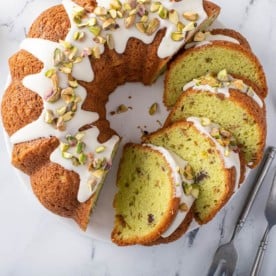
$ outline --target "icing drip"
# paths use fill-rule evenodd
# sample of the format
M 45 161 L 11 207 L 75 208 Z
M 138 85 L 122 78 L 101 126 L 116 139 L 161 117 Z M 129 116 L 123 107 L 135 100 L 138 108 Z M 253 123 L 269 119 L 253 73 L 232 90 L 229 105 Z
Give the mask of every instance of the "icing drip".
M 260 108 L 263 108 L 263 102 L 262 100 L 252 88 L 241 81 L 242 84 L 239 88 L 236 84 L 235 86 L 235 81 L 239 81 L 241 80 L 236 79 L 229 75 L 228 74 L 229 80 L 229 82 L 220 82 L 220 86 L 218 87 L 214 87 L 210 85 L 206 84 L 202 85 L 199 83 L 198 85 L 198 81 L 199 80 L 195 79 L 189 82 L 183 87 L 183 91 L 185 91 L 191 88 L 195 90 L 202 91 L 207 91 L 216 94 L 223 94 L 226 98 L 230 97 L 230 89 L 234 89 L 239 91 L 245 94 L 250 97 L 258 104 Z
M 194 47 L 199 47 L 204 45 L 211 44 L 213 40 L 214 41 L 225 41 L 237 44 L 240 44 L 240 42 L 234 38 L 233 37 L 219 34 L 216 34 L 214 35 L 209 32 L 207 32 L 204 40 L 199 42 L 194 42 L 196 41 L 186 44 L 185 49 L 188 49 Z
M 237 190 L 239 186 L 240 176 L 240 170 L 241 166 L 239 156 L 239 154 L 231 150 L 228 155 L 227 157 L 225 153 L 227 149 L 220 144 L 219 144 L 217 140 L 210 135 L 212 128 L 218 128 L 220 127 L 216 124 L 212 123 L 207 126 L 202 126 L 200 118 L 194 117 L 189 117 L 186 121 L 192 122 L 197 129 L 203 134 L 207 136 L 215 143 L 216 147 L 224 161 L 225 166 L 226 168 L 230 168 L 234 167 L 236 172 L 235 179 L 235 190 Z
M 175 196 L 179 198 L 180 198 L 180 204 L 181 204 L 185 203 L 186 207 L 186 211 L 179 210 L 176 215 L 176 216 L 173 221 L 169 227 L 161 236 L 165 238 L 169 236 L 174 233 L 174 232 L 180 225 L 183 222 L 195 199 L 194 197 L 190 195 L 186 195 L 183 190 L 182 183 L 184 181 L 189 184 L 189 180 L 185 179 L 183 175 L 179 173 L 179 169 L 184 167 L 189 163 L 178 156 L 174 153 L 164 148 L 159 146 L 155 146 L 151 144 L 146 144 L 143 146 L 147 146 L 159 152 L 163 155 L 170 166 L 170 167 L 172 171 L 172 176 L 174 180 L 175 186 Z

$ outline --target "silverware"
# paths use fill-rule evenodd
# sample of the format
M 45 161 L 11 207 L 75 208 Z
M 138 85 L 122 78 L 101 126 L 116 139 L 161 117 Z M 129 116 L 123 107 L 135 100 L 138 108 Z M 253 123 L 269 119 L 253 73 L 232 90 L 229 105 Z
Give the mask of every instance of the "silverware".
M 259 275 L 259 273 L 264 255 L 266 249 L 268 244 L 268 239 L 269 233 L 271 229 L 276 223 L 276 170 L 275 173 L 273 181 L 271 187 L 269 196 L 267 200 L 265 211 L 265 214 L 268 224 L 261 241 L 260 244 L 251 272 L 251 276 L 255 276 Z
M 249 195 L 243 208 L 231 238 L 229 242 L 222 245 L 217 249 L 214 255 L 213 260 L 208 272 L 207 276 L 219 275 L 223 275 L 227 276 L 229 275 L 233 275 L 235 269 L 238 256 L 237 252 L 234 245 L 234 242 L 238 234 L 242 229 L 259 190 L 276 154 L 276 147 L 271 147 L 267 150 L 265 159 L 262 166 L 258 172 L 258 176 L 256 182 L 253 186 L 253 188 Z

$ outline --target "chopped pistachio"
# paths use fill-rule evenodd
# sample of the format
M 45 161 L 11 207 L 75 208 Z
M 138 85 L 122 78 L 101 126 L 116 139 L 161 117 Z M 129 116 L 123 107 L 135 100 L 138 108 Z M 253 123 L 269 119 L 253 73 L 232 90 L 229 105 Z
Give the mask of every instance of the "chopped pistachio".
M 107 33 L 106 38 L 107 45 L 110 50 L 114 49 L 115 45 L 114 44 L 114 40 L 112 34 L 108 34 Z
M 81 40 L 85 37 L 85 33 L 84 32 L 76 31 L 73 36 L 73 39 L 76 40 Z
M 185 25 L 181 22 L 179 21 L 176 26 L 177 28 L 177 32 L 183 33 L 182 32 L 185 27 Z
M 93 171 L 92 173 L 94 176 L 98 178 L 102 178 L 104 174 L 104 170 L 100 169 Z
M 61 40 L 59 40 L 59 43 L 63 46 L 65 50 L 69 50 L 73 47 L 71 43 L 67 41 Z
M 145 24 L 142 22 L 137 22 L 136 25 L 137 30 L 142 33 L 145 33 L 146 31 Z
M 128 107 L 123 104 L 122 103 L 119 107 L 118 105 L 117 112 L 118 113 L 123 113 L 128 111 Z
M 183 204 L 182 202 L 179 206 L 179 210 L 182 212 L 186 212 L 190 209 L 189 208 L 187 204 L 183 202 Z
M 181 32 L 172 32 L 171 35 L 172 40 L 175 41 L 180 41 L 184 39 L 184 34 Z
M 141 17 L 140 22 L 145 23 L 147 23 L 149 19 L 148 15 L 145 15 Z
M 193 21 L 197 21 L 199 18 L 199 14 L 194 12 L 185 12 L 183 15 L 183 16 L 186 20 Z
M 101 153 L 105 151 L 106 147 L 104 146 L 100 146 L 98 147 L 97 147 L 95 151 L 97 152 L 95 153 Z
M 73 165 L 76 166 L 78 166 L 82 163 L 80 163 L 78 158 L 74 156 L 71 158 L 71 160 Z
M 98 36 L 93 39 L 96 43 L 102 44 L 105 44 L 106 43 L 106 39 L 105 38 L 101 36 Z
M 179 21 L 179 17 L 177 11 L 173 9 L 174 10 L 170 10 L 169 13 L 169 18 L 170 22 L 171 22 L 176 25 Z
M 116 10 L 120 10 L 122 6 L 122 3 L 118 0 L 111 0 L 110 2 L 110 6 L 111 8 Z
M 75 136 L 70 135 L 69 133 L 67 136 L 66 134 L 66 139 L 70 146 L 72 147 L 76 146 L 78 141 Z
M 211 129 L 210 135 L 215 138 L 217 139 L 221 137 L 220 136 L 219 129 L 214 127 L 214 128 Z
M 99 59 L 100 57 L 100 48 L 97 46 L 96 46 L 92 48 L 92 55 L 94 58 Z
M 45 76 L 48 78 L 50 78 L 56 73 L 56 69 L 52 68 L 53 69 L 50 69 L 45 72 Z
M 129 14 L 130 16 L 134 15 L 135 16 L 137 12 L 136 8 L 131 10 L 130 9 Z
M 72 159 L 73 158 L 73 154 L 72 154 L 68 152 L 64 151 L 63 153 L 62 151 L 62 157 L 66 159 Z
M 135 15 L 131 15 L 127 17 L 124 19 L 124 24 L 126 28 L 129 28 L 134 25 L 136 16 Z
M 158 14 L 160 18 L 165 19 L 169 18 L 168 17 L 168 9 L 167 9 L 162 5 L 161 5 L 158 10 Z
M 116 23 L 114 19 L 112 18 L 108 18 L 108 19 L 104 21 L 102 26 L 104 30 L 108 30 L 114 27 Z
M 192 185 L 187 183 L 182 183 L 183 188 L 184 192 L 186 195 L 190 195 L 192 190 Z
M 44 121 L 49 124 L 52 124 L 55 118 L 54 113 L 52 110 L 46 110 L 44 117 Z
M 63 106 L 59 108 L 56 110 L 56 113 L 60 116 L 64 115 L 65 114 L 67 110 L 67 106 Z
M 183 32 L 191 31 L 195 29 L 197 27 L 197 23 L 193 22 L 188 23 L 183 29 Z
M 100 26 L 96 25 L 97 26 L 89 26 L 89 28 L 88 28 L 91 33 L 95 36 L 97 36 L 101 33 L 101 29 L 102 30 Z
M 80 142 L 80 140 L 77 144 L 76 149 L 76 151 L 78 154 L 83 153 L 84 149 L 85 149 L 86 145 L 84 142 Z
M 198 198 L 199 194 L 199 187 L 194 185 L 192 185 L 191 195 L 196 199 Z
M 73 63 L 69 62 L 67 63 L 63 63 L 63 66 L 60 67 L 60 71 L 66 74 L 70 74 L 72 73 Z
M 200 42 L 205 40 L 206 38 L 206 34 L 200 31 L 201 32 L 197 32 L 195 35 L 193 40 L 196 42 Z
M 111 18 L 116 19 L 117 17 L 117 11 L 115 9 L 111 9 L 108 11 L 111 17 Z
M 219 71 L 217 75 L 217 79 L 222 82 L 227 82 L 229 81 L 229 77 L 226 69 L 222 69 L 224 70 Z
M 80 153 L 79 158 L 78 156 L 78 160 L 81 165 L 85 165 L 87 161 L 87 155 L 84 153 Z
M 63 117 L 59 117 L 56 124 L 56 128 L 60 131 L 65 131 L 66 129 L 65 123 L 63 119 Z
M 94 11 L 94 14 L 98 16 L 102 16 L 107 15 L 107 11 L 104 7 L 98 6 L 94 9 L 93 13 Z
M 183 171 L 183 174 L 187 180 L 193 180 L 194 178 L 194 172 L 191 166 L 189 164 L 187 165 L 186 166 Z
M 79 141 L 80 141 L 84 138 L 85 134 L 82 132 L 78 132 L 75 136 L 75 138 Z
M 228 147 L 226 149 L 225 147 L 224 155 L 227 157 L 229 157 L 230 153 L 230 151 Z
M 54 66 L 60 66 L 63 61 L 64 61 L 65 57 L 64 53 L 58 48 L 57 47 L 54 51 Z
M 153 115 L 157 112 L 158 106 L 158 104 L 157 103 L 153 103 L 150 108 L 149 110 L 149 114 L 152 116 Z
M 69 87 L 66 88 L 61 91 L 61 98 L 67 103 L 73 102 L 75 98 L 75 93 L 73 88 Z
M 68 82 L 69 86 L 73 88 L 77 88 L 78 86 L 78 81 L 76 80 L 69 80 Z
M 146 33 L 147 35 L 151 35 L 155 32 L 156 32 L 160 25 L 160 20 L 156 18 L 155 18 L 151 20 L 148 25 L 146 29 Z
M 62 116 L 62 117 L 64 121 L 65 122 L 70 121 L 73 117 L 74 116 L 74 112 L 70 111 L 69 111 Z
M 203 117 L 201 120 L 202 127 L 203 126 L 209 126 L 211 123 L 210 119 L 208 118 Z
M 61 152 L 66 152 L 70 147 L 70 145 L 66 143 L 62 142 L 60 142 L 60 148 Z
M 90 27 L 95 26 L 97 24 L 97 20 L 96 17 L 94 17 L 90 18 L 87 22 L 87 26 Z
M 154 13 L 158 11 L 161 5 L 161 3 L 159 2 L 153 2 L 150 7 L 150 12 Z

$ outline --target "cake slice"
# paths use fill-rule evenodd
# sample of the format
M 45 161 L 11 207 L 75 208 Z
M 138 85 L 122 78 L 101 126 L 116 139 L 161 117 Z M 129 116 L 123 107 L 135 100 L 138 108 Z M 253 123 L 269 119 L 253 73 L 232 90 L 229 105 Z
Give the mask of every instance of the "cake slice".
M 166 77 L 164 95 L 164 102 L 167 107 L 172 107 L 176 102 L 183 90 L 184 85 L 192 80 L 208 73 L 217 73 L 225 68 L 231 75 L 240 79 L 247 79 L 253 83 L 257 87 L 256 91 L 263 99 L 267 94 L 267 89 L 266 78 L 262 66 L 255 55 L 250 51 L 241 45 L 226 41 L 214 41 L 207 44 L 197 47 L 190 48 L 179 55 L 177 57 L 170 65 L 166 73 Z
M 222 70 L 218 75 L 206 75 L 192 81 L 184 86 L 184 91 L 179 98 L 176 104 L 173 108 L 166 121 L 165 125 L 168 125 L 176 121 L 193 116 L 198 117 L 205 118 L 205 124 L 211 121 L 217 123 L 226 130 L 224 135 L 228 135 L 229 130 L 234 136 L 246 162 L 252 168 L 258 165 L 261 159 L 265 145 L 266 135 L 266 131 L 265 106 L 263 101 L 254 91 L 251 87 L 247 85 L 241 80 L 235 79 L 227 74 L 226 70 Z M 220 136 L 222 134 L 213 134 Z
M 199 194 L 194 207 L 195 217 L 200 224 L 206 223 L 213 218 L 218 211 L 222 208 L 239 184 L 240 178 L 243 174 L 240 169 L 242 167 L 239 159 L 239 155 L 230 149 L 219 144 L 217 140 L 210 135 L 212 129 L 219 126 L 210 125 L 207 127 L 202 126 L 199 118 L 188 118 L 187 121 L 180 121 L 171 125 L 143 138 L 144 142 L 163 147 L 177 155 L 188 162 L 192 169 L 195 181 L 198 185 L 199 190 Z M 184 182 L 184 187 L 189 188 Z
M 115 196 L 114 205 L 116 211 L 115 224 L 112 234 L 112 241 L 119 245 L 146 244 L 155 241 L 169 226 L 173 220 L 178 210 L 180 201 L 178 188 L 181 184 L 181 180 L 176 170 L 168 161 L 164 154 L 153 147 L 133 144 L 126 144 L 124 148 L 123 156 L 121 160 L 118 172 L 117 179 L 118 192 Z

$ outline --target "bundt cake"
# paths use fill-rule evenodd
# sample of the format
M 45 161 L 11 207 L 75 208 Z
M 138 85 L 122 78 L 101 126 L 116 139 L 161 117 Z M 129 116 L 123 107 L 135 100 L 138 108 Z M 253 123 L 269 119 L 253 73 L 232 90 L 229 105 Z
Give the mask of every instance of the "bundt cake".
M 176 102 L 183 90 L 184 85 L 192 80 L 208 73 L 217 73 L 225 68 L 230 74 L 239 79 L 248 80 L 253 83 L 251 84 L 260 97 L 264 98 L 267 94 L 267 89 L 266 78 L 263 69 L 256 56 L 249 50 L 245 47 L 238 44 L 227 41 L 213 41 L 206 44 L 188 49 L 181 54 L 177 56 L 173 62 L 171 62 L 166 74 L 164 97 L 164 102 L 167 107 L 172 107 Z
M 112 233 L 112 241 L 119 245 L 146 244 L 150 244 L 159 239 L 161 235 L 169 236 L 175 231 L 186 216 L 194 200 L 193 195 L 185 195 L 182 188 L 183 177 L 180 173 L 180 167 L 168 151 L 161 147 L 151 145 L 125 144 L 123 155 L 119 168 L 117 178 L 118 193 L 115 195 L 114 204 L 116 211 L 116 217 L 114 229 Z M 173 225 L 175 219 L 179 225 Z M 189 215 L 189 223 L 193 217 Z M 181 162 L 184 164 L 187 166 L 187 162 Z
M 198 197 L 195 202 L 194 216 L 200 224 L 207 223 L 222 207 L 237 187 L 243 174 L 243 165 L 240 161 L 238 153 L 235 153 L 231 145 L 225 146 L 215 137 L 211 135 L 214 130 L 222 131 L 219 126 L 211 123 L 206 126 L 199 118 L 191 117 L 184 121 L 180 121 L 160 130 L 144 137 L 143 142 L 166 148 L 168 150 L 176 154 L 183 159 L 186 160 L 193 170 L 192 175 L 195 183 L 198 185 L 199 191 Z M 231 136 L 231 144 L 235 146 L 235 140 Z M 189 190 L 189 185 L 184 185 L 184 189 Z M 230 138 L 222 138 L 225 140 Z
M 205 118 L 205 117 L 218 124 L 226 130 L 231 132 L 234 136 L 246 162 L 251 167 L 255 167 L 260 161 L 262 157 L 265 144 L 266 130 L 265 108 L 263 100 L 258 96 L 250 86 L 248 86 L 241 80 L 236 79 L 229 75 L 226 70 L 222 70 L 218 74 L 213 76 L 209 74 L 193 80 L 184 86 L 184 92 L 182 93 L 167 119 L 165 125 L 168 125 L 175 121 L 193 116 Z
M 131 0 L 123 2 L 119 0 L 99 1 L 75 0 L 76 1 L 64 0 L 62 5 L 55 6 L 42 13 L 33 23 L 27 36 L 21 45 L 21 50 L 9 59 L 11 81 L 2 100 L 1 111 L 3 124 L 13 144 L 12 164 L 29 175 L 34 193 L 43 205 L 56 214 L 72 218 L 85 230 L 89 221 L 90 214 L 95 203 L 104 179 L 112 164 L 112 157 L 115 153 L 120 138 L 109 126 L 106 116 L 105 106 L 109 95 L 118 86 L 126 82 L 137 81 L 150 85 L 160 74 L 170 60 L 198 30 L 203 29 L 213 22 L 219 13 L 219 7 L 205 0 L 166 1 L 158 2 L 147 0 Z

